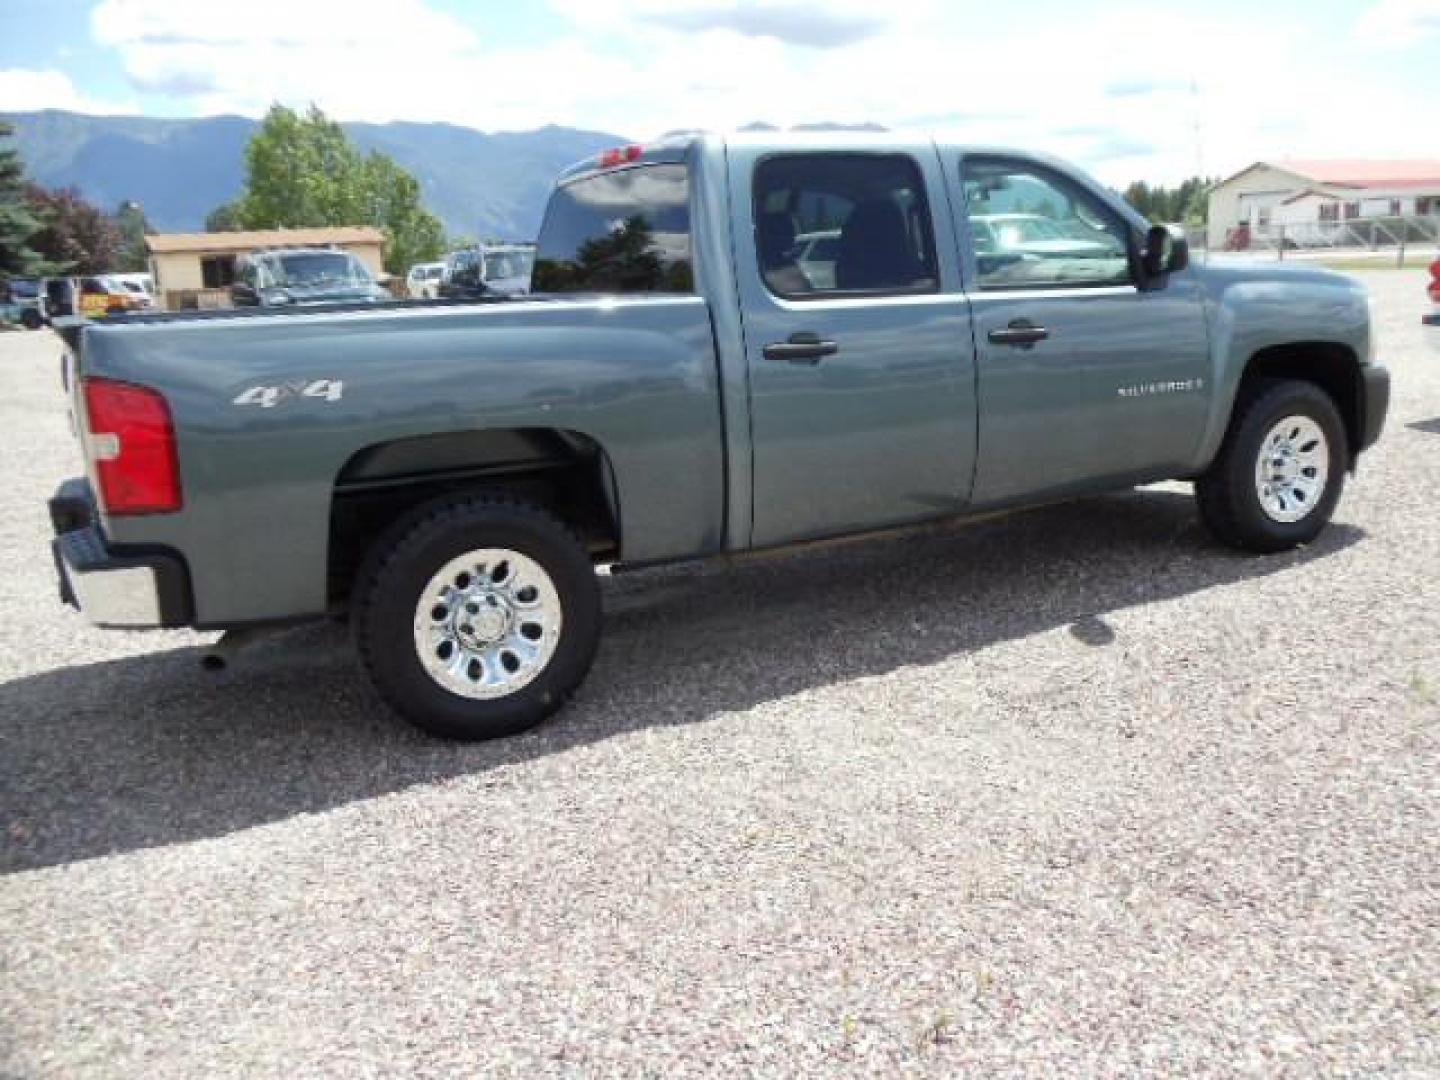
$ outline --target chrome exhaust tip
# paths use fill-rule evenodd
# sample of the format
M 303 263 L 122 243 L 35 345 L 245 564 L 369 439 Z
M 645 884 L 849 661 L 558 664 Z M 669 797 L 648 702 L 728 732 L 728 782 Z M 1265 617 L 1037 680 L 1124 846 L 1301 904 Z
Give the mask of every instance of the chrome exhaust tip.
M 224 671 L 234 663 L 240 651 L 246 648 L 257 640 L 275 632 L 276 628 L 267 626 L 237 628 L 226 631 L 214 642 L 202 649 L 200 657 L 200 665 L 203 670 L 217 674 Z

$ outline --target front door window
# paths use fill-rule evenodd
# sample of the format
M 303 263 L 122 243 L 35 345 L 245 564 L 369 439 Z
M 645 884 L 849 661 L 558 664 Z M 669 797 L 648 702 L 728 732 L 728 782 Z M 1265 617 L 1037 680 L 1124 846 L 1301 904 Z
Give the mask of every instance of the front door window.
M 963 179 L 966 213 L 977 264 L 977 283 L 980 289 L 998 289 L 1111 286 L 1132 283 L 1127 225 L 1094 196 L 1069 179 L 1032 163 L 995 158 L 972 158 L 965 161 Z

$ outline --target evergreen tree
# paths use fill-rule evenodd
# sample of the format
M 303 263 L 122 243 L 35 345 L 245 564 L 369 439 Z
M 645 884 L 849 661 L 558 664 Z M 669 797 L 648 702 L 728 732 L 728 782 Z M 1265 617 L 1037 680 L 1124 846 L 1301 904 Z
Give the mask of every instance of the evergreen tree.
M 1152 186 L 1140 180 L 1131 184 L 1123 191 L 1123 196 L 1130 205 L 1154 223 L 1183 223 L 1192 227 L 1202 227 L 1208 219 L 1208 193 L 1216 181 L 1192 175 L 1175 188 L 1169 188 L 1162 185 Z
M 28 199 L 23 164 L 16 149 L 0 143 L 0 279 L 41 275 L 55 270 L 33 246 L 33 240 L 42 225 L 33 212 Z M 0 140 L 8 141 L 13 131 L 10 125 L 0 122 Z

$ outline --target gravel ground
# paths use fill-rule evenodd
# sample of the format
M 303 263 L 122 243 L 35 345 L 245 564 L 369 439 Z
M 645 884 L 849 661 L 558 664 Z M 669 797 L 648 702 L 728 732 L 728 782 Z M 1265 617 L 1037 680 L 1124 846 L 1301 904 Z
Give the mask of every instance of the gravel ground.
M 0 1058 L 0 1074 L 24 1076 L 234 1076 L 675 1073 L 1440 1075 L 1440 609 L 1440 360 L 1420 343 L 1421 273 L 1370 273 L 1396 389 L 1390 424 L 1320 544 L 1289 556 L 1239 557 L 1206 540 L 1178 484 L 908 536 L 765 560 L 616 579 L 607 584 L 608 630 L 596 667 L 575 704 L 536 734 L 496 744 L 463 747 L 424 740 L 388 715 L 364 685 L 337 628 L 302 628 L 262 644 L 223 677 L 198 671 L 195 635 L 94 632 L 54 602 L 42 498 L 74 467 L 49 335 L 0 334 L 0 680 Z

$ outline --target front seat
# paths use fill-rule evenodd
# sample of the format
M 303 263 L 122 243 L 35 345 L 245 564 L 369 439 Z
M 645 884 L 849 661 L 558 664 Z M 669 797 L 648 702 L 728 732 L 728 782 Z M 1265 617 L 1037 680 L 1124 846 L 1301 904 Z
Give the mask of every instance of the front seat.
M 757 245 L 763 277 L 771 290 L 783 296 L 812 292 L 811 284 L 794 259 L 796 231 L 792 217 L 786 212 L 767 212 L 759 215 L 757 221 Z
M 901 209 L 889 198 L 876 198 L 859 203 L 849 216 L 841 231 L 836 268 L 836 287 L 840 290 L 902 289 L 917 285 L 929 275 L 913 249 Z

